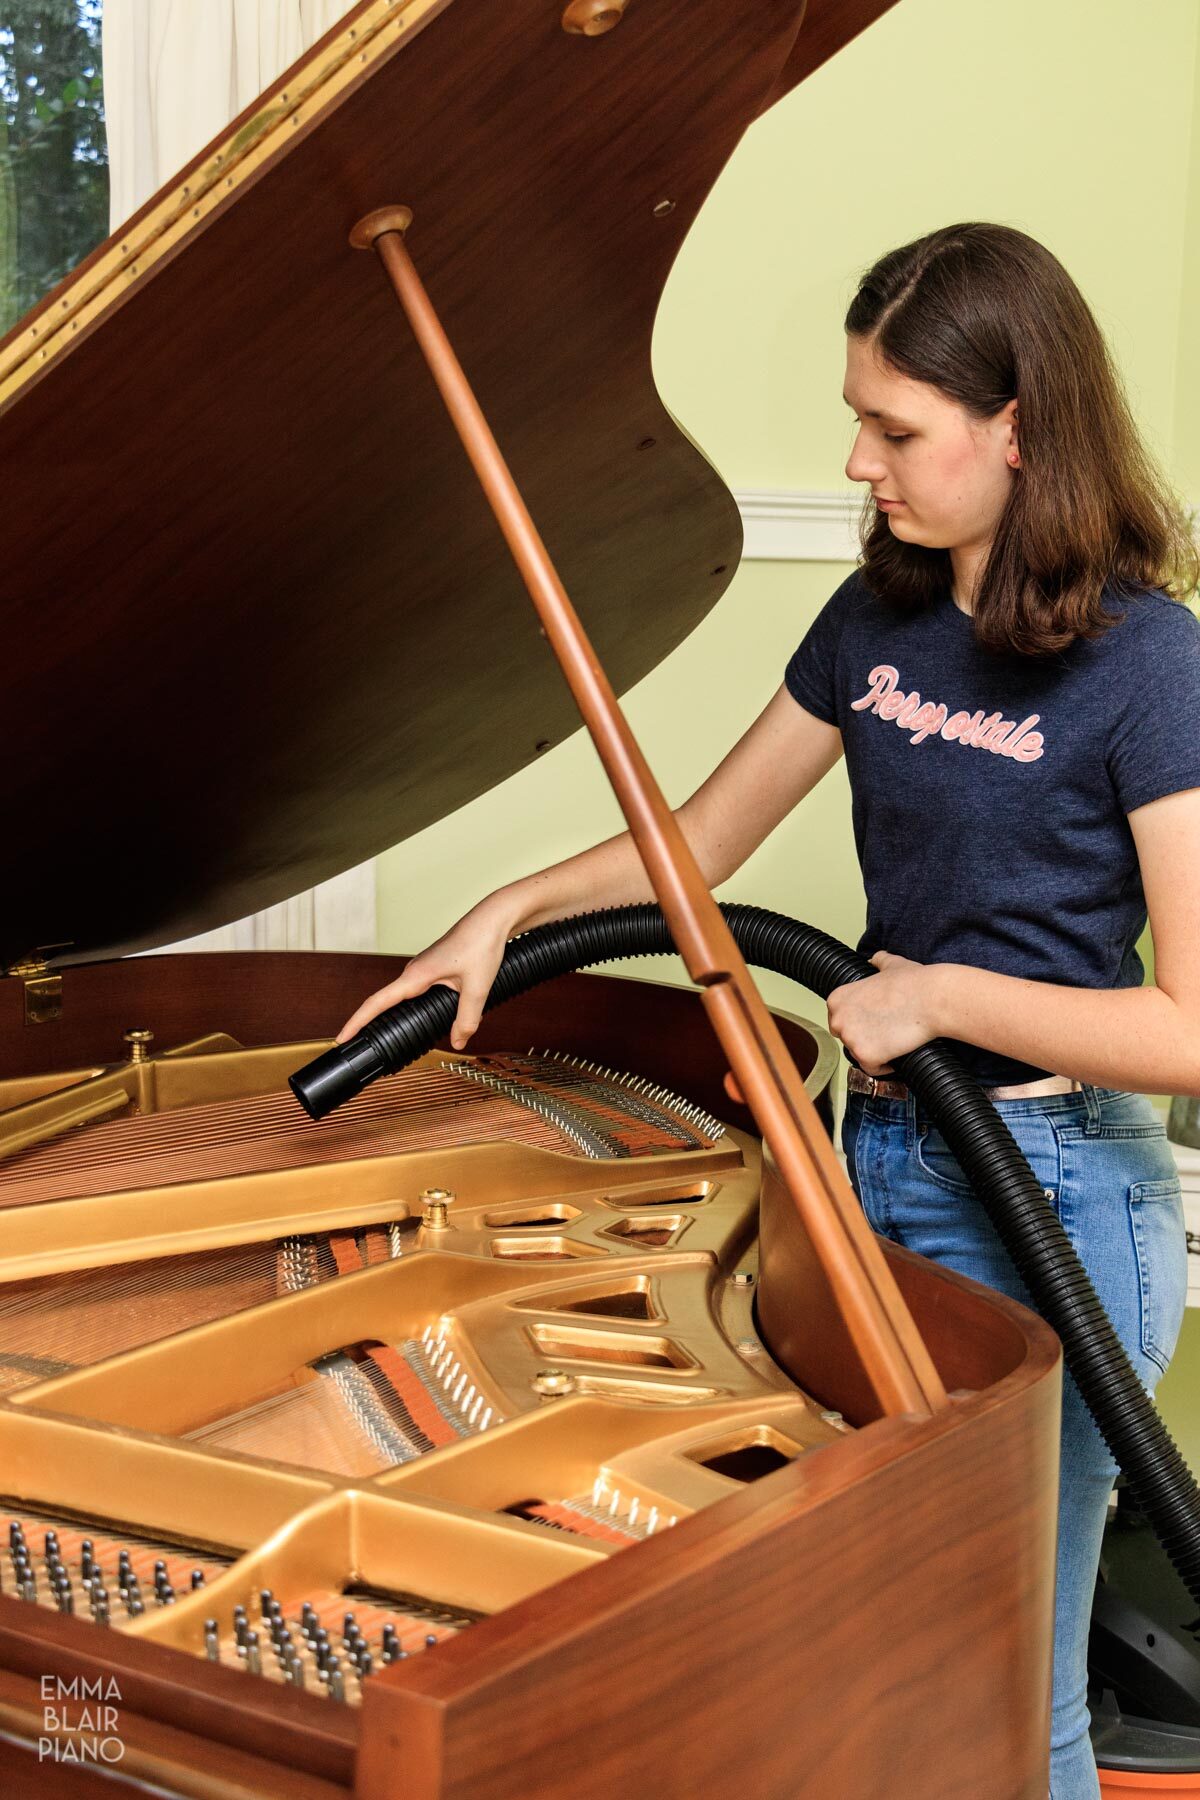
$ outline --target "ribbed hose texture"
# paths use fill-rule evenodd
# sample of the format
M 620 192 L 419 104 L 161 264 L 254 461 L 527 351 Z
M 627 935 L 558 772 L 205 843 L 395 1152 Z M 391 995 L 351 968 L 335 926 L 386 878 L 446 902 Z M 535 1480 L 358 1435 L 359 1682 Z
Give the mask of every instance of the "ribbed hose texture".
M 913 1089 L 953 1152 L 1041 1313 L 1062 1340 L 1064 1359 L 1099 1429 L 1194 1601 L 1200 1607 L 1200 1490 L 1141 1383 L 1061 1224 L 1007 1126 L 948 1045 L 936 1040 L 892 1061 L 897 1077 Z M 487 1000 L 487 1011 L 547 979 L 615 958 L 673 952 L 674 943 L 659 906 L 642 904 L 584 914 L 538 927 L 511 942 Z M 764 909 L 727 903 L 721 909 L 746 962 L 786 976 L 825 998 L 837 987 L 878 973 L 868 960 L 816 928 Z M 376 1017 L 350 1045 L 339 1047 L 356 1072 L 342 1099 L 379 1074 L 397 1072 L 446 1035 L 456 1013 L 458 994 L 439 986 Z

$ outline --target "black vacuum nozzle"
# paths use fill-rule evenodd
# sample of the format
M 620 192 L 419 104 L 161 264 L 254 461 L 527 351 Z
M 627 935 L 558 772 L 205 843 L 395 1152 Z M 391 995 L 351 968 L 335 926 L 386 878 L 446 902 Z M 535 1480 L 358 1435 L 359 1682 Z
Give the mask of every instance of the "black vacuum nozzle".
M 291 1076 L 288 1082 L 296 1098 L 313 1119 L 318 1121 L 381 1076 L 400 1071 L 446 1035 L 454 1018 L 459 998 L 455 991 L 439 984 L 416 998 L 398 1004 L 375 1017 L 352 1040 L 335 1045 Z
M 297 1099 L 313 1120 L 318 1120 L 360 1092 L 372 1081 L 387 1071 L 376 1045 L 370 1042 L 363 1033 L 348 1042 L 337 1044 L 319 1056 L 289 1078 L 289 1085 Z

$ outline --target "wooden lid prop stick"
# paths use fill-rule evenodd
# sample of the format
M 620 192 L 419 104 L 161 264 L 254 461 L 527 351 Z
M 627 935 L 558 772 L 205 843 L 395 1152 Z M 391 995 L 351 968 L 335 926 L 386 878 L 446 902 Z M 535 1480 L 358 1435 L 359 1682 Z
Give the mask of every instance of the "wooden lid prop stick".
M 414 215 L 406 205 L 373 210 L 354 227 L 350 241 L 357 248 L 374 249 L 401 305 L 525 584 L 608 776 L 690 976 L 696 982 L 739 1089 L 744 1095 L 795 1204 L 885 1414 L 928 1414 L 947 1406 L 946 1392 L 785 1046 L 618 704 L 614 691 L 571 604 L 412 261 L 405 239 Z

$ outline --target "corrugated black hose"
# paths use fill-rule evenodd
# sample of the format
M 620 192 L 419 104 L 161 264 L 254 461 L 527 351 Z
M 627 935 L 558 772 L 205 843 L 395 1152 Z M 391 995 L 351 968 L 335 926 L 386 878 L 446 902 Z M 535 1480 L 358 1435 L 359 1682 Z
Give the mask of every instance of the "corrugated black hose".
M 1062 1340 L 1065 1362 L 1132 1491 L 1194 1601 L 1200 1607 L 1200 1489 L 1141 1383 L 1044 1191 L 1003 1120 L 948 1045 L 936 1039 L 892 1062 L 898 1078 L 911 1087 L 953 1152 L 1041 1313 Z M 487 1011 L 549 978 L 614 958 L 672 952 L 675 946 L 659 906 L 646 904 L 593 912 L 543 925 L 510 942 L 487 1001 Z M 294 1093 L 313 1118 L 320 1118 L 378 1077 L 404 1068 L 449 1033 L 459 996 L 447 987 L 438 986 L 377 1016 L 354 1039 L 323 1054 L 290 1079 Z M 836 987 L 879 973 L 867 959 L 821 931 L 785 916 L 750 906 L 725 905 L 720 908 L 747 962 L 789 977 L 824 998 Z

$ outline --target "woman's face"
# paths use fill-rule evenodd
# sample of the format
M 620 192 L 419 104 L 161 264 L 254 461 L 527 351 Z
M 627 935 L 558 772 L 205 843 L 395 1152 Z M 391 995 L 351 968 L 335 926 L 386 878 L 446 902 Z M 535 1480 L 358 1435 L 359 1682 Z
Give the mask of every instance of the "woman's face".
M 845 472 L 851 481 L 866 482 L 897 539 L 931 548 L 983 549 L 990 543 L 1017 474 L 1009 455 L 1018 453 L 1016 400 L 988 420 L 979 420 L 937 388 L 899 373 L 877 355 L 873 338 L 848 335 L 844 397 L 860 421 Z

